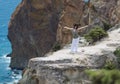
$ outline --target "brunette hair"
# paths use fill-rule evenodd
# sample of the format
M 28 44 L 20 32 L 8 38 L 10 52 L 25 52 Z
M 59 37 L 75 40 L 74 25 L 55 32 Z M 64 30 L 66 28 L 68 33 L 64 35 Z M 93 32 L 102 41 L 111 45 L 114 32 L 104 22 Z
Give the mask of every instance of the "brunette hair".
M 73 28 L 76 29 L 78 29 L 79 26 L 81 26 L 81 24 L 73 24 Z

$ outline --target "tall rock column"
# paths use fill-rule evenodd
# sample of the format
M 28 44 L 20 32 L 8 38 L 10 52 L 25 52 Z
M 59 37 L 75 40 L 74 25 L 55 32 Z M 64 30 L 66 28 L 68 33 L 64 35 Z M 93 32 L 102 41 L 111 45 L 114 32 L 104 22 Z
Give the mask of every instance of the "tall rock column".
M 58 25 L 59 19 L 63 6 L 63 0 L 23 0 L 19 6 L 16 9 L 11 18 L 10 25 L 9 23 L 9 28 L 8 37 L 12 45 L 12 53 L 10 54 L 11 58 L 11 62 L 10 67 L 13 68 L 22 69 L 26 67 L 30 58 L 38 57 L 43 56 L 48 52 L 49 52 L 52 47 L 54 44 L 56 40 L 56 36 Z

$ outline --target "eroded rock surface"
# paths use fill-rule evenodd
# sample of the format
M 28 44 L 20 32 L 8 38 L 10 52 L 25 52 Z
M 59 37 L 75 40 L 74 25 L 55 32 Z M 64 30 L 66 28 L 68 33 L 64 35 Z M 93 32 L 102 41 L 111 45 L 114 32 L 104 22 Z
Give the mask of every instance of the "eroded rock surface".
M 96 69 L 103 68 L 107 61 L 111 61 L 115 64 L 117 65 L 116 58 L 113 53 L 118 46 L 120 46 L 120 28 L 117 29 L 109 32 L 109 37 L 106 38 L 92 46 L 80 47 L 79 46 L 78 53 L 72 54 L 70 53 L 70 49 L 68 48 L 63 49 L 52 54 L 47 56 L 48 57 L 39 57 L 31 59 L 29 62 L 28 68 L 26 70 L 23 74 L 23 76 L 21 80 L 20 79 L 19 84 L 92 84 L 88 77 L 87 76 L 85 72 L 85 70 L 90 69 Z

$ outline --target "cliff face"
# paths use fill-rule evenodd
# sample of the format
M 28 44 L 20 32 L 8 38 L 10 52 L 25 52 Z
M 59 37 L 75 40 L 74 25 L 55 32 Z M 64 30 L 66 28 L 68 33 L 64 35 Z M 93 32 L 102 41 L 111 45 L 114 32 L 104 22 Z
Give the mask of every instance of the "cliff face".
M 71 39 L 71 35 L 70 31 L 63 29 L 64 26 L 67 26 L 72 27 L 73 23 L 80 23 L 83 25 L 81 26 L 88 24 L 88 15 L 87 10 L 88 12 L 88 6 L 81 0 L 23 0 L 19 6 L 16 9 L 11 18 L 10 25 L 9 23 L 9 28 L 8 37 L 12 45 L 11 62 L 10 66 L 11 68 L 15 68 L 22 69 L 26 67 L 29 60 L 31 58 L 44 56 L 47 52 L 49 52 L 52 47 L 56 41 L 61 43 L 63 45 L 67 43 L 70 43 Z M 97 24 L 101 24 L 102 21 L 104 21 L 110 24 L 114 24 L 113 25 L 119 22 L 120 22 L 120 18 L 119 13 L 120 15 L 120 10 L 119 3 L 120 5 L 120 0 L 91 0 L 93 6 L 91 6 L 91 17 L 92 22 L 97 22 Z
M 79 2 L 81 0 L 77 0 L 76 3 L 74 1 L 70 0 L 65 0 L 68 2 L 65 5 L 64 12 L 63 10 L 63 15 L 60 19 L 57 31 L 57 40 L 63 44 L 69 43 L 71 40 L 71 36 L 70 32 L 62 28 L 65 26 L 67 26 L 72 27 L 73 23 L 80 23 L 82 26 L 90 24 L 99 25 L 104 27 L 106 24 L 109 25 L 114 25 L 120 22 L 120 11 L 119 13 L 120 7 L 120 0 L 90 0 L 91 2 L 89 6 L 87 3 Z M 87 32 L 91 28 L 88 28 L 82 31 L 80 32 L 83 34 Z
M 23 0 L 21 4 L 18 6 L 16 10 L 13 14 L 10 22 L 9 29 L 8 37 L 10 40 L 12 44 L 12 51 L 11 55 L 12 57 L 10 67 L 15 68 L 21 69 L 25 67 L 26 67 L 27 64 L 29 59 L 35 57 L 42 56 L 49 51 L 52 47 L 56 40 L 56 33 L 58 25 L 60 14 L 61 16 L 62 7 L 63 9 L 63 4 L 62 0 L 42 0 Z

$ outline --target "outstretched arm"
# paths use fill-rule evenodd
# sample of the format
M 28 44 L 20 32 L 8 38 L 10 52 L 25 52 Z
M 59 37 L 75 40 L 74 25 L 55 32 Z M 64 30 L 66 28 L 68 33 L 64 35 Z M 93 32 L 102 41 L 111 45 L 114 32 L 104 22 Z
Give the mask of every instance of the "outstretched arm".
M 83 29 L 89 26 L 87 25 L 82 27 L 81 27 L 76 30 L 79 30 Z
M 74 29 L 66 26 L 63 28 L 70 30 Z

